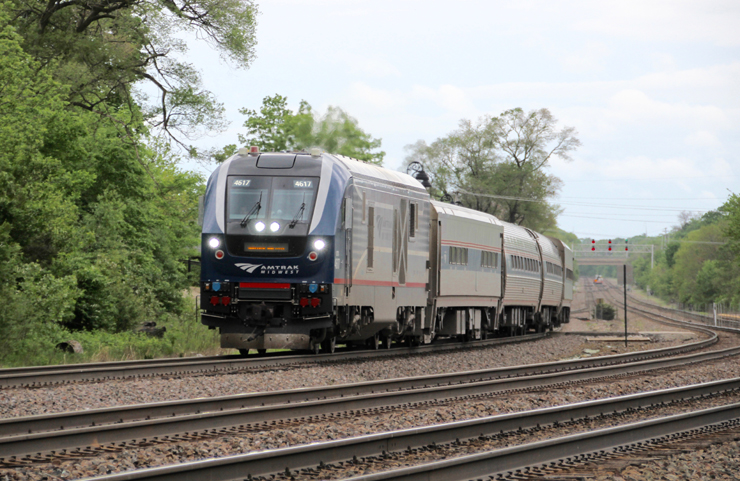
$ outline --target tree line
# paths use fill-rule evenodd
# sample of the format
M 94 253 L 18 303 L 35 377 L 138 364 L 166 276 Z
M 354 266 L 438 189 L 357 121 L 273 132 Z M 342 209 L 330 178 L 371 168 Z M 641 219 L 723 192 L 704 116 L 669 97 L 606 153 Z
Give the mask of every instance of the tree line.
M 700 216 L 680 215 L 680 225 L 675 227 L 670 234 L 670 239 L 664 249 L 656 251 L 653 269 L 649 255 L 633 261 L 635 272 L 635 281 L 639 287 L 649 290 L 656 295 L 666 300 L 685 304 L 702 305 L 714 303 L 722 303 L 740 307 L 740 196 L 732 193 L 719 209 L 708 212 Z
M 194 254 L 199 243 L 198 196 L 205 190 L 203 177 L 177 167 L 183 152 L 199 156 L 187 141 L 201 129 L 216 129 L 223 125 L 222 106 L 201 85 L 198 70 L 175 55 L 186 47 L 176 34 L 183 30 L 196 30 L 227 59 L 246 69 L 253 58 L 256 5 L 246 0 L 101 0 L 7 0 L 0 3 L 0 298 L 0 363 L 27 364 L 52 360 L 55 344 L 77 334 L 93 332 L 124 333 L 148 320 L 167 324 L 181 318 L 186 310 L 182 293 L 191 283 L 183 260 Z M 158 93 L 152 102 L 139 91 L 143 81 L 152 84 Z
M 192 329 L 193 302 L 182 294 L 196 284 L 196 275 L 187 271 L 185 260 L 199 254 L 198 198 L 205 191 L 204 177 L 177 167 L 185 155 L 218 163 L 237 151 L 237 143 L 209 152 L 190 145 L 198 135 L 225 129 L 224 107 L 212 92 L 204 90 L 198 68 L 184 60 L 187 46 L 179 33 L 193 30 L 234 66 L 248 69 L 255 57 L 257 5 L 248 0 L 4 0 L 0 5 L 0 297 L 0 364 L 24 364 L 55 361 L 54 345 L 71 337 L 91 339 L 90 333 L 125 334 L 147 321 Z M 516 109 L 477 122 L 463 121 L 459 129 L 427 145 L 422 140 L 410 147 L 410 158 L 424 162 L 433 179 L 433 197 L 455 192 L 460 203 L 536 229 L 554 228 L 558 206 L 551 203 L 560 181 L 545 170 L 554 156 L 565 158 L 579 145 L 573 128 L 559 128 L 547 109 L 526 112 Z M 317 148 L 381 165 L 385 157 L 380 140 L 364 130 L 349 113 L 334 105 L 321 114 L 303 99 L 293 111 L 283 95 L 266 96 L 260 109 L 242 108 L 245 132 L 237 137 L 240 145 L 258 145 L 263 152 Z M 169 344 L 169 354 L 177 354 L 177 338 L 166 336 L 158 350 Z

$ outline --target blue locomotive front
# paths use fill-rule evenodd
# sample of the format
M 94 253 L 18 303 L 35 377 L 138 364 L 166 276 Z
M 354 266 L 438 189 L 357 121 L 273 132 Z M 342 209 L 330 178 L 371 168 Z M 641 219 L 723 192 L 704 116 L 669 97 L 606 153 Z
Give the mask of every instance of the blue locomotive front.
M 317 349 L 333 326 L 332 286 L 334 278 L 334 240 L 346 175 L 339 169 L 334 169 L 331 161 L 320 154 L 290 153 L 250 153 L 244 150 L 220 166 L 210 177 L 205 197 L 202 237 L 201 292 L 202 323 L 220 330 L 222 347 L 239 349 L 243 354 L 254 348 L 262 352 L 267 349 Z

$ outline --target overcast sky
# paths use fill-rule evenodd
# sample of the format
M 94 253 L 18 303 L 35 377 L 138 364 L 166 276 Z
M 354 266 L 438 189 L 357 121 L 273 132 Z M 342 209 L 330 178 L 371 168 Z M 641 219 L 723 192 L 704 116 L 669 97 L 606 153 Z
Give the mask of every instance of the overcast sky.
M 719 207 L 731 192 L 740 193 L 740 1 L 550 1 L 264 0 L 259 5 L 256 59 L 249 70 L 237 70 L 223 63 L 207 45 L 192 41 L 189 59 L 203 72 L 205 86 L 225 104 L 231 129 L 196 142 L 206 148 L 236 143 L 244 119 L 238 108 L 258 109 L 265 95 L 282 94 L 294 109 L 303 98 L 321 113 L 330 105 L 339 106 L 358 120 L 360 127 L 381 140 L 387 168 L 400 169 L 405 146 L 423 138 L 429 143 L 455 129 L 459 120 L 499 114 L 510 108 L 549 108 L 562 126 L 574 126 L 582 143 L 570 162 L 553 161 L 550 171 L 564 181 L 557 201 L 564 209 L 557 226 L 583 237 L 608 238 L 660 233 L 676 224 L 681 209 L 701 213 Z

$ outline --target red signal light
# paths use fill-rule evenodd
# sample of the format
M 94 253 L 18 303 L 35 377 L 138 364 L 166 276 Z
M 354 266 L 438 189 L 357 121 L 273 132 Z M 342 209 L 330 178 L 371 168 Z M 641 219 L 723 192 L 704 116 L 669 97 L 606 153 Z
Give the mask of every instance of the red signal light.
M 611 239 L 609 239 L 608 242 L 610 245 L 612 243 Z
M 608 251 L 611 251 L 612 249 L 610 245 L 608 248 Z
M 592 251 L 595 251 L 595 247 L 592 247 Z

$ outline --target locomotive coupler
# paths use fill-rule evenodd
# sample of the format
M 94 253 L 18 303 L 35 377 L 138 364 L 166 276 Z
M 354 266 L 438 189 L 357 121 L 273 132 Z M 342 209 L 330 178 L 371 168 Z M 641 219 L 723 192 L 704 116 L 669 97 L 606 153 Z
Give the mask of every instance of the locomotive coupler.
M 260 337 L 263 337 L 265 333 L 266 327 L 267 326 L 262 326 L 264 327 L 258 327 L 258 328 L 254 335 L 248 338 L 246 342 L 251 342 L 255 340 Z

